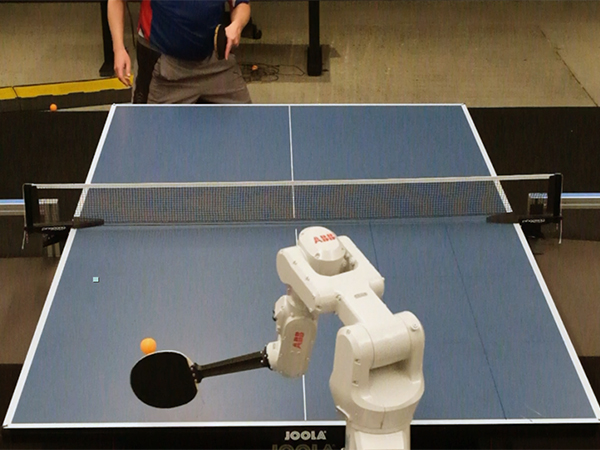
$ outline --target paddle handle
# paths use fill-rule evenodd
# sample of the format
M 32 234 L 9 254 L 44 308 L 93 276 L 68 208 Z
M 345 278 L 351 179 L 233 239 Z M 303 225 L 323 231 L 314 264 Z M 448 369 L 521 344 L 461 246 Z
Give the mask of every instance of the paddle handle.
M 192 369 L 197 382 L 200 382 L 203 378 L 257 369 L 260 368 L 270 368 L 265 348 L 261 351 L 248 354 L 220 361 L 204 365 L 193 364 Z

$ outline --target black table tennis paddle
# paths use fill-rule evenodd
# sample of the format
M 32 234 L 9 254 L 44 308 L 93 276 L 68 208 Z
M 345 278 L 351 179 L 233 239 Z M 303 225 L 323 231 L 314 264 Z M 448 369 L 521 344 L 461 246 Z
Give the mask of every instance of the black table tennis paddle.
M 142 402 L 157 408 L 171 408 L 183 405 L 192 401 L 197 392 L 197 384 L 192 368 L 192 364 L 184 354 L 172 351 L 153 352 L 139 360 L 132 369 L 130 377 L 130 383 L 135 394 Z
M 174 351 L 161 351 L 148 354 L 138 361 L 133 368 L 130 375 L 130 382 L 132 389 L 137 397 L 146 404 L 158 408 L 171 408 L 184 405 L 193 400 L 197 393 L 197 386 L 203 378 L 249 370 L 265 367 L 270 368 L 265 350 L 201 366 L 193 362 L 182 353 Z
M 225 27 L 222 25 L 218 25 L 215 31 L 214 42 L 214 46 L 217 53 L 217 58 L 222 61 L 225 57 L 225 53 L 227 44 L 227 37 L 225 31 Z

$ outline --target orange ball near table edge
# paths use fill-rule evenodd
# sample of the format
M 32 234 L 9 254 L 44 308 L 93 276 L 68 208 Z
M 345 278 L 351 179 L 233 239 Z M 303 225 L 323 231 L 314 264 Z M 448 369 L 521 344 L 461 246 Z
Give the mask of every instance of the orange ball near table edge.
M 150 338 L 146 338 L 141 341 L 140 346 L 141 351 L 145 354 L 149 354 L 154 352 L 156 349 L 156 342 L 154 339 Z

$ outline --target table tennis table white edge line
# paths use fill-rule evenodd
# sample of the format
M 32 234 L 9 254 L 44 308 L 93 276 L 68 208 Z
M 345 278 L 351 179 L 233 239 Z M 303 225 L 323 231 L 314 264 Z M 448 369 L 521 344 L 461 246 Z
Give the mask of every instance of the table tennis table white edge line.
M 592 409 L 598 420 L 600 420 L 600 406 L 578 356 L 554 301 L 531 249 L 519 224 L 513 224 L 525 252 L 536 277 L 545 299 L 570 357 L 589 401 Z
M 299 420 L 297 421 L 256 421 L 196 422 L 110 422 L 88 423 L 24 423 L 12 424 L 5 428 L 9 430 L 26 429 L 95 429 L 118 428 L 136 429 L 153 428 L 176 428 L 195 427 L 199 428 L 220 427 L 265 427 L 274 426 L 278 427 L 287 426 L 291 427 L 306 426 L 346 426 L 346 422 L 342 420 L 313 420 L 305 421 Z M 450 425 L 515 425 L 558 424 L 599 424 L 600 420 L 591 418 L 582 418 L 578 419 L 572 418 L 547 418 L 543 419 L 450 419 L 446 420 L 418 419 L 412 421 L 410 425 L 423 426 Z
M 97 146 L 94 155 L 86 180 L 86 184 L 90 184 L 93 178 L 104 144 L 113 117 L 116 106 L 114 103 L 111 107 Z M 83 188 L 73 217 L 80 217 L 83 209 L 89 188 Z
M 543 294 L 570 357 L 592 409 L 598 420 L 600 420 L 600 407 L 579 359 L 552 297 L 541 272 L 519 224 L 514 224 L 514 228 L 516 232 Z M 479 147 L 481 153 L 492 176 L 497 176 L 491 161 L 467 108 L 463 104 L 463 111 Z
M 259 421 L 255 422 L 249 421 L 200 422 L 110 422 L 88 423 L 25 423 L 13 424 L 6 429 L 79 429 L 128 428 L 175 428 L 196 427 L 200 428 L 217 427 L 264 427 L 275 426 L 279 427 L 284 426 L 294 427 L 303 426 L 346 426 L 346 421 L 307 421 L 299 420 L 297 421 Z
M 414 420 L 410 423 L 413 425 L 510 425 L 533 424 L 583 424 L 587 423 L 592 424 L 600 424 L 600 419 L 592 418 L 552 418 L 532 419 L 524 418 L 522 419 L 457 419 L 441 420 L 419 419 Z
M 463 112 L 480 151 L 482 157 L 488 169 L 490 176 L 494 177 L 498 176 L 493 165 L 491 160 L 486 150 L 483 142 L 478 132 L 466 105 L 463 104 L 462 107 Z M 504 192 L 500 184 L 498 183 L 496 184 L 498 192 L 501 197 L 507 212 L 512 212 L 512 209 Z
M 233 103 L 229 104 L 138 104 L 129 103 L 125 104 L 118 104 L 119 107 L 138 108 L 217 108 L 228 107 L 232 108 L 241 107 L 245 108 L 262 107 L 286 108 L 290 106 L 297 106 L 294 104 L 287 104 L 283 103 L 279 104 L 262 104 L 258 103 L 244 104 L 237 104 Z
M 482 156 L 490 173 L 491 176 L 498 176 L 489 157 L 486 150 L 482 140 L 468 111 L 467 107 L 463 103 L 462 109 L 466 119 L 469 124 L 471 130 L 476 141 Z
M 375 106 L 380 107 L 463 107 L 465 103 L 296 103 L 283 103 L 279 104 L 275 103 L 230 104 L 136 104 L 128 103 L 126 104 L 115 104 L 119 107 L 144 108 L 208 108 L 235 107 L 242 107 L 246 108 L 259 107 L 282 107 L 280 108 L 290 107 L 363 107 L 361 106 L 371 107 Z
M 364 107 L 362 106 L 371 107 L 461 107 L 465 105 L 462 103 L 327 103 L 323 104 L 317 103 L 312 104 L 310 103 L 302 103 L 298 104 L 291 104 L 290 107 Z
M 10 403 L 2 427 L 7 428 L 12 422 L 32 363 L 51 308 L 53 303 L 58 286 L 76 234 L 77 229 L 71 229 L 61 256 L 47 296 L 30 345 L 27 353 Z
M 105 124 L 96 149 L 88 174 L 86 178 L 86 184 L 90 184 L 94 175 L 100 156 L 102 152 L 105 141 L 112 122 L 117 106 L 118 105 L 112 104 Z
M 19 401 L 40 339 L 62 275 L 76 233 L 76 229 L 72 229 L 69 234 L 49 291 L 36 328 L 20 374 L 18 379 L 17 384 L 3 423 L 3 427 L 12 422 Z M 86 184 L 91 183 L 99 158 L 117 107 L 114 103 L 110 108 L 107 119 L 105 124 L 91 164 L 90 169 L 86 178 Z

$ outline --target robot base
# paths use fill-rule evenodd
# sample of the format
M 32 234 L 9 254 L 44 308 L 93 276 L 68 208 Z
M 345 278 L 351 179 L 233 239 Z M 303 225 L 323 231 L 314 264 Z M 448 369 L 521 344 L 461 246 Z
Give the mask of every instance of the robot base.
M 358 450 L 362 449 L 377 450 L 401 450 L 410 449 L 410 425 L 404 429 L 394 433 L 380 434 L 366 433 L 353 428 L 351 424 L 347 424 L 346 431 L 346 447 L 342 450 Z

